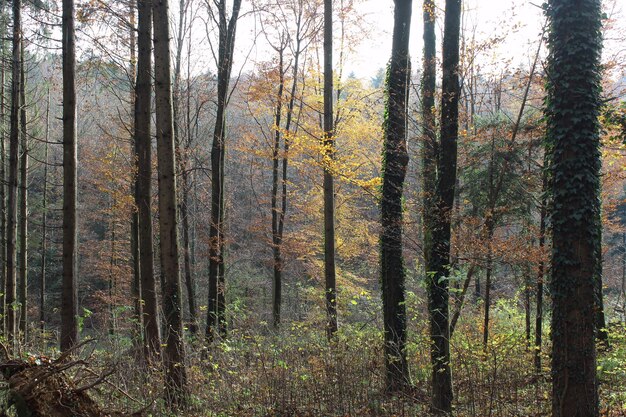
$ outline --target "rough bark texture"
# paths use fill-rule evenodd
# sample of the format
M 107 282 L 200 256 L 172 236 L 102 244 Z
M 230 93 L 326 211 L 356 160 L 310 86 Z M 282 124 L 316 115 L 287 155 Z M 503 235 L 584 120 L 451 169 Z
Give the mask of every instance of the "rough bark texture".
M 412 4 L 412 0 L 396 0 L 395 4 L 392 54 L 388 70 L 386 92 L 386 115 L 384 123 L 383 179 L 381 207 L 381 275 L 387 384 L 388 390 L 395 391 L 402 389 L 410 383 L 406 354 L 406 317 L 405 294 L 405 272 L 402 251 L 403 247 L 402 240 L 403 220 L 402 199 L 404 182 L 409 158 L 406 143 L 406 120 L 409 74 L 409 41 Z
M 461 0 L 446 0 L 443 47 L 441 123 L 440 142 L 434 208 L 432 239 L 426 265 L 429 302 L 431 344 L 432 385 L 431 408 L 434 413 L 450 413 L 453 396 L 450 365 L 449 288 L 447 277 L 449 271 L 450 261 L 451 214 L 454 204 L 456 177 L 458 124 L 459 82 L 458 76 L 459 60 L 459 45 Z
M 151 204 L 152 188 L 152 167 L 151 114 L 151 71 L 152 13 L 150 0 L 138 0 L 138 55 L 135 106 L 135 150 L 137 161 L 137 172 L 135 194 L 135 201 L 138 212 L 138 228 L 139 262 L 141 285 L 141 294 L 143 301 L 144 349 L 145 357 L 151 360 L 158 358 L 161 351 L 161 340 L 156 277 L 154 271 L 154 258 Z
M 552 261 L 550 289 L 553 304 L 552 323 L 552 416 L 557 417 L 595 417 L 599 415 L 598 387 L 596 373 L 595 325 L 597 304 L 596 295 L 597 274 L 601 260 L 600 179 L 599 123 L 598 118 L 600 107 L 601 6 L 600 0 L 549 0 L 548 7 L 549 27 L 545 116 L 551 197 Z
M 177 199 L 175 157 L 174 146 L 170 51 L 169 10 L 168 0 L 153 0 L 154 52 L 155 69 L 156 125 L 159 194 L 159 225 L 161 273 L 163 278 L 163 309 L 165 317 L 166 344 L 164 357 L 165 367 L 166 400 L 171 408 L 177 408 L 185 404 L 187 393 L 187 375 L 185 361 L 185 349 L 183 335 L 181 288 L 179 260 Z
M 5 335 L 6 323 L 6 307 L 5 303 L 6 285 L 6 268 L 7 252 L 6 195 L 6 146 L 5 95 L 5 65 L 0 65 L 0 233 L 1 237 L 0 242 L 0 314 L 2 318 L 0 321 L 0 331 Z M 0 42 L 0 56 L 5 58 L 5 42 Z M 5 37 L 6 31 L 3 27 L 0 31 L 0 36 Z M 4 9 L 4 1 L 0 3 L 3 11 Z
M 226 333 L 224 273 L 224 241 L 224 194 L 224 168 L 226 128 L 226 110 L 227 104 L 237 20 L 241 5 L 241 0 L 235 0 L 230 18 L 226 18 L 226 5 L 225 0 L 220 0 L 217 9 L 219 26 L 218 69 L 217 79 L 218 83 L 217 100 L 217 109 L 211 153 L 211 222 L 209 232 L 209 292 L 206 333 L 207 338 L 210 342 L 214 338 L 216 329 L 223 337 Z
M 78 324 L 77 317 L 78 313 L 77 274 L 77 227 L 76 216 L 77 194 L 77 162 L 76 117 L 75 64 L 75 35 L 74 0 L 63 0 L 62 25 L 63 115 L 63 272 L 61 314 L 61 326 L 60 347 L 62 351 L 67 350 L 78 342 Z

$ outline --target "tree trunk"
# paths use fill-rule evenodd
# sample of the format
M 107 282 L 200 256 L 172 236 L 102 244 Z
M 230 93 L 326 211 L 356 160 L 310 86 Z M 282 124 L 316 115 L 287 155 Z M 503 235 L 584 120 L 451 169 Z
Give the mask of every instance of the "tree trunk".
M 535 335 L 534 362 L 535 370 L 538 375 L 541 371 L 542 332 L 543 328 L 543 309 L 545 266 L 543 259 L 543 253 L 545 242 L 547 206 L 546 195 L 548 191 L 548 168 L 546 164 L 544 168 L 542 176 L 542 192 L 540 208 L 539 248 L 541 253 L 541 257 L 538 265 L 537 274 L 536 301 Z
M 458 123 L 459 83 L 458 75 L 459 63 L 459 43 L 461 0 L 446 0 L 443 47 L 441 125 L 440 143 L 434 209 L 434 217 L 432 239 L 427 264 L 430 325 L 431 340 L 432 390 L 431 408 L 434 413 L 450 413 L 453 396 L 450 365 L 449 322 L 449 287 L 447 278 L 450 263 L 451 211 L 454 205 L 456 178 Z
M 279 48 L 277 48 L 279 55 L 279 78 L 278 91 L 276 95 L 276 105 L 274 119 L 274 143 L 272 151 L 272 179 L 271 202 L 272 234 L 273 270 L 272 301 L 273 328 L 279 329 L 282 299 L 282 275 L 283 263 L 281 251 L 282 236 L 279 236 L 279 214 L 278 200 L 280 149 L 282 105 L 285 79 L 284 58 L 285 43 Z
M 236 29 L 236 25 L 241 5 L 241 0 L 234 0 L 232 12 L 229 20 L 227 22 L 225 0 L 220 0 L 218 4 L 219 24 L 219 39 L 217 71 L 218 90 L 217 95 L 217 111 L 211 151 L 211 220 L 209 232 L 209 286 L 206 337 L 209 342 L 213 340 L 217 329 L 224 337 L 226 332 L 225 312 L 224 261 L 223 225 L 224 215 L 224 168 L 226 111 Z
M 7 322 L 6 329 L 8 342 L 14 345 L 16 338 L 16 263 L 17 203 L 18 167 L 19 139 L 19 96 L 21 80 L 20 72 L 21 52 L 21 0 L 14 0 L 12 9 L 13 17 L 12 62 L 11 102 L 10 119 L 9 158 L 8 203 L 6 243 L 7 241 L 6 302 Z
M 131 215 L 130 247 L 133 272 L 133 280 L 131 289 L 134 306 L 134 314 L 135 332 L 133 339 L 137 346 L 142 346 L 143 318 L 143 309 L 141 287 L 139 237 L 139 216 L 138 212 L 137 201 L 135 201 L 135 208 Z M 129 33 L 130 43 L 130 76 L 131 82 L 136 83 L 137 74 L 137 30 L 135 12 L 135 8 L 138 8 L 137 0 L 129 2 L 129 23 L 130 29 Z M 130 190 L 133 196 L 135 195 L 138 171 L 137 155 L 135 151 L 136 146 L 135 129 L 135 120 L 134 115 L 130 125 L 131 139 L 131 147 L 130 152 L 134 158 L 134 175 Z M 134 84 L 130 94 L 130 107 L 133 112 L 136 105 L 136 84 Z
M 46 125 L 45 130 L 44 166 L 43 185 L 42 208 L 42 230 L 41 253 L 40 293 L 40 304 L 39 309 L 40 315 L 39 319 L 42 339 L 45 335 L 46 317 L 45 311 L 46 293 L 47 242 L 47 212 L 48 174 L 48 164 L 50 120 L 49 114 L 50 112 L 50 92 L 48 87 L 47 95 L 46 112 L 45 120 Z
M 6 337 L 6 304 L 7 266 L 7 254 L 6 191 L 6 133 L 5 106 L 6 102 L 5 97 L 5 65 L 0 65 L 0 231 L 1 235 L 0 244 L 0 318 L 0 330 Z M 0 55 L 4 60 L 5 54 L 5 42 L 0 42 Z M 1 37 L 5 38 L 5 27 L 1 29 Z M 2 10 L 4 10 L 4 2 L 2 2 Z
M 75 63 L 75 35 L 74 0 L 63 0 L 62 24 L 63 98 L 63 271 L 61 317 L 61 328 L 60 347 L 62 352 L 74 346 L 78 340 L 78 320 L 77 261 L 77 221 L 76 217 L 77 197 L 77 155 L 76 120 Z
M 141 281 L 141 294 L 143 302 L 144 348 L 144 353 L 147 360 L 152 361 L 159 359 L 161 351 L 161 340 L 157 290 L 157 278 L 154 272 L 154 258 L 151 199 L 152 195 L 152 151 L 151 128 L 151 83 L 152 19 L 151 0 L 138 0 L 138 52 L 135 106 L 135 121 L 134 125 L 135 151 L 137 162 L 137 171 L 135 191 L 135 202 L 138 212 L 139 273 Z
M 405 271 L 403 257 L 402 232 L 403 228 L 402 197 L 405 176 L 409 158 L 406 143 L 407 98 L 409 77 L 409 53 L 408 49 L 412 7 L 411 0 L 395 0 L 392 53 L 388 71 L 386 91 L 386 119 L 384 123 L 384 147 L 382 176 L 383 180 L 381 207 L 381 271 L 387 388 L 391 391 L 401 390 L 410 384 L 409 370 L 406 358 L 406 317 L 405 294 Z
M 177 197 L 173 126 L 172 89 L 171 80 L 169 14 L 168 0 L 153 0 L 153 9 L 154 43 L 156 115 L 159 197 L 160 255 L 163 280 L 163 307 L 166 331 L 165 366 L 166 401 L 171 408 L 175 409 L 185 404 L 187 395 L 187 378 L 182 316 L 180 271 L 179 264 Z
M 550 288 L 553 305 L 552 322 L 552 416 L 598 417 L 599 411 L 598 384 L 596 374 L 596 310 L 599 306 L 596 298 L 597 278 L 601 256 L 600 179 L 599 125 L 598 118 L 602 102 L 600 94 L 602 36 L 601 31 L 601 2 L 597 0 L 550 0 L 547 7 L 550 26 L 548 42 L 550 51 L 546 68 L 547 73 L 545 110 L 547 126 L 546 132 L 551 189 L 552 262 Z
M 331 338 L 337 330 L 337 307 L 335 251 L 335 217 L 334 180 L 332 170 L 332 161 L 334 157 L 333 94 L 333 58 L 332 25 L 333 21 L 332 12 L 332 0 L 324 0 L 324 42 L 323 46 L 324 52 L 324 136 L 323 140 L 324 158 L 323 192 L 324 196 L 324 267 L 327 323 L 326 327 L 328 338 Z
M 20 244 L 19 267 L 19 299 L 20 309 L 19 330 L 21 334 L 21 342 L 27 343 L 27 329 L 28 319 L 27 315 L 28 285 L 28 152 L 27 111 L 26 111 L 25 88 L 26 83 L 24 67 L 24 41 L 22 38 L 20 47 L 22 59 L 20 63 L 20 75 L 21 79 L 20 90 L 20 113 L 21 137 L 20 178 L 20 199 L 19 228 Z

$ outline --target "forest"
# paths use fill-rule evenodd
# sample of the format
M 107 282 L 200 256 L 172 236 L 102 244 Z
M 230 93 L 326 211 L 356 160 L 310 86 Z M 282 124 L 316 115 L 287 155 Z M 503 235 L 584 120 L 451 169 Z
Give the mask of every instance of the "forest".
M 626 22 L 626 0 L 605 0 L 418 0 L 0 0 L 0 417 L 210 416 L 309 417 L 317 416 L 626 417 Z

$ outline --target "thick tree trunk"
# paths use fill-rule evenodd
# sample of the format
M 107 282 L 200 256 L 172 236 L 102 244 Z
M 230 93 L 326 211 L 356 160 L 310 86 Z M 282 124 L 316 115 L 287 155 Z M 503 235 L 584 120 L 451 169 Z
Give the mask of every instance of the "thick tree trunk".
M 21 79 L 20 92 L 20 123 L 21 139 L 20 174 L 20 189 L 19 228 L 20 244 L 19 267 L 19 299 L 20 309 L 19 330 L 21 334 L 21 342 L 27 343 L 28 308 L 27 304 L 28 296 L 28 220 L 28 145 L 27 116 L 25 94 L 25 87 L 26 83 L 24 67 L 24 42 L 22 38 L 21 47 L 21 53 L 22 59 L 20 65 L 20 75 Z
M 412 0 L 396 0 L 395 4 L 392 52 L 387 78 L 386 95 L 386 119 L 384 123 L 384 147 L 382 176 L 383 180 L 381 207 L 381 271 L 387 388 L 391 391 L 401 390 L 410 384 L 409 370 L 406 358 L 406 317 L 405 294 L 405 274 L 402 239 L 403 227 L 402 200 L 404 181 L 409 158 L 407 152 L 406 133 L 407 100 L 409 76 L 409 40 L 412 6 Z
M 546 69 L 546 133 L 549 162 L 551 198 L 552 255 L 550 289 L 553 307 L 552 318 L 552 416 L 557 417 L 597 417 L 599 413 L 598 384 L 596 374 L 596 309 L 600 307 L 596 298 L 599 266 L 601 258 L 600 178 L 599 125 L 598 118 L 602 102 L 600 96 L 601 67 L 600 63 L 602 43 L 601 26 L 601 2 L 597 0 L 550 0 L 547 7 L 550 26 L 548 42 L 550 51 Z
M 165 368 L 166 399 L 170 407 L 177 408 L 185 404 L 187 395 L 187 378 L 183 329 L 180 271 L 179 262 L 177 196 L 173 125 L 170 52 L 169 9 L 168 0 L 153 0 L 154 54 L 155 67 L 156 125 L 159 195 L 159 224 L 161 272 L 163 279 L 163 309 L 165 317 L 166 340 L 165 355 Z
M 335 243 L 335 216 L 334 181 L 331 164 L 334 157 L 334 153 L 333 98 L 333 58 L 332 25 L 333 21 L 332 12 L 332 0 L 325 0 L 324 6 L 324 129 L 323 147 L 325 160 L 323 182 L 324 204 L 324 266 L 327 324 L 326 328 L 328 337 L 331 338 L 337 330 L 337 309 Z
M 217 8 L 219 24 L 218 71 L 217 78 L 218 85 L 217 100 L 217 111 L 211 153 L 211 220 L 209 232 L 209 290 L 206 335 L 208 342 L 212 341 L 217 330 L 222 336 L 226 336 L 225 301 L 224 263 L 224 223 L 224 170 L 226 127 L 226 108 L 227 104 L 237 20 L 241 5 L 241 0 L 234 0 L 230 19 L 227 21 L 225 0 L 220 0 Z
M 151 199 L 152 195 L 152 151 L 151 128 L 151 89 L 152 77 L 151 73 L 152 29 L 152 5 L 151 0 L 138 0 L 138 52 L 135 106 L 135 151 L 137 162 L 137 172 L 135 190 L 135 202 L 138 212 L 139 273 L 141 281 L 141 294 L 143 302 L 144 348 L 144 353 L 147 360 L 153 361 L 159 358 L 161 351 L 161 340 L 157 290 L 157 278 L 154 272 L 154 259 Z
M 451 211 L 454 205 L 456 178 L 458 125 L 459 81 L 458 77 L 459 61 L 459 45 L 461 0 L 446 0 L 443 47 L 441 125 L 440 143 L 434 209 L 435 214 L 433 223 L 432 243 L 427 264 L 430 325 L 431 341 L 432 389 L 431 408 L 434 413 L 450 413 L 453 397 L 450 365 L 449 288 L 447 277 L 450 264 Z
M 21 80 L 20 72 L 21 52 L 21 0 L 13 0 L 13 28 L 12 51 L 12 72 L 11 95 L 9 153 L 8 205 L 6 241 L 7 242 L 6 301 L 7 324 L 6 326 L 7 338 L 11 344 L 15 342 L 17 328 L 16 315 L 16 264 L 17 204 L 19 136 L 19 96 Z
M 6 190 L 6 122 L 5 118 L 6 114 L 5 109 L 6 102 L 5 97 L 5 65 L 0 65 L 0 232 L 1 236 L 0 243 L 0 317 L 0 330 L 5 336 L 6 326 L 6 297 L 7 267 L 6 263 L 7 259 L 7 255 Z M 5 58 L 5 42 L 0 42 L 0 57 Z M 3 39 L 5 36 L 5 28 L 3 27 L 0 33 Z M 1 4 L 4 11 L 4 0 Z
M 63 0 L 62 24 L 63 98 L 63 269 L 60 349 L 64 351 L 74 346 L 78 340 L 78 319 L 77 258 L 77 221 L 76 217 L 77 199 L 77 155 L 76 122 L 75 60 L 75 33 L 74 0 Z

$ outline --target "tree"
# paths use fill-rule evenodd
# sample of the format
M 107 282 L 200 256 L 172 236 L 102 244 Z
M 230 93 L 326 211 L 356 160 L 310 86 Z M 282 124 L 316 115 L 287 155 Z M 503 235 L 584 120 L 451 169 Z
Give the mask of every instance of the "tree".
M 77 263 L 77 227 L 76 216 L 77 194 L 77 151 L 76 128 L 75 54 L 75 33 L 74 0 L 63 0 L 62 22 L 63 100 L 63 270 L 60 347 L 62 351 L 68 350 L 78 342 L 78 322 Z
M 402 250 L 403 211 L 402 206 L 403 187 L 409 158 L 406 143 L 406 118 L 408 87 L 410 73 L 409 54 L 408 50 L 412 7 L 412 0 L 395 0 L 392 52 L 387 75 L 386 96 L 386 117 L 383 123 L 384 139 L 382 178 L 383 178 L 381 203 L 381 271 L 386 369 L 388 390 L 395 391 L 402 389 L 409 384 L 409 372 L 406 357 L 406 334 L 405 271 Z
M 48 197 L 48 170 L 49 150 L 50 114 L 50 91 L 48 86 L 47 93 L 47 97 L 45 115 L 45 133 L 44 156 L 43 163 L 44 167 L 43 182 L 42 209 L 42 229 L 41 246 L 40 250 L 41 260 L 40 285 L 40 300 L 39 310 L 40 328 L 43 336 L 46 324 L 45 304 L 46 298 L 46 277 L 47 255 L 47 225 L 48 215 L 47 211 Z
M 153 0 L 152 6 L 154 33 L 154 49 L 155 71 L 154 75 L 156 104 L 156 120 L 159 196 L 159 225 L 161 272 L 163 279 L 163 309 L 165 317 L 166 344 L 165 351 L 165 367 L 166 399 L 171 408 L 177 408 L 186 402 L 187 378 L 183 333 L 181 287 L 179 260 L 177 197 L 173 126 L 169 16 L 169 7 L 168 0 Z
M 15 342 L 17 328 L 16 317 L 16 251 L 17 215 L 18 152 L 19 146 L 19 107 L 21 83 L 20 65 L 21 59 L 21 39 L 22 35 L 21 22 L 21 0 L 14 0 L 12 5 L 13 21 L 12 54 L 11 70 L 12 74 L 11 91 L 10 125 L 9 146 L 9 164 L 8 197 L 7 228 L 6 235 L 7 249 L 6 266 L 7 264 L 5 284 L 6 296 L 7 321 L 6 330 L 9 341 Z
M 21 79 L 20 90 L 20 127 L 21 139 L 20 172 L 20 196 L 19 219 L 20 250 L 19 261 L 19 296 L 20 311 L 19 330 L 21 334 L 21 340 L 27 342 L 28 307 L 27 309 L 28 269 L 28 172 L 29 150 L 27 123 L 26 98 L 25 89 L 26 83 L 24 67 L 24 41 L 22 37 L 20 48 L 22 59 L 20 63 L 20 75 Z
M 151 0 L 138 0 L 138 31 L 137 42 L 138 48 L 137 77 L 135 85 L 135 119 L 134 126 L 135 156 L 137 160 L 137 169 L 135 189 L 135 203 L 137 207 L 138 217 L 139 272 L 141 283 L 141 294 L 143 302 L 144 346 L 144 352 L 147 359 L 156 359 L 161 351 L 161 340 L 156 279 L 154 272 L 154 257 L 151 202 L 152 188 L 151 94 L 152 18 Z
M 600 180 L 599 123 L 598 118 L 601 102 L 600 94 L 601 22 L 601 2 L 597 0 L 549 0 L 546 10 L 549 22 L 546 98 L 545 106 L 547 151 L 549 158 L 550 204 L 552 239 L 552 248 L 550 292 L 553 304 L 552 322 L 552 415 L 556 417 L 573 416 L 599 416 L 598 388 L 596 379 L 595 312 L 599 306 L 596 299 L 596 275 L 601 261 Z
M 330 339 L 337 330 L 337 305 L 335 251 L 335 218 L 334 181 L 333 174 L 328 163 L 324 167 L 323 190 L 324 194 L 324 269 L 327 318 L 327 334 Z M 333 91 L 333 31 L 332 0 L 324 0 L 324 43 L 323 47 L 324 53 L 324 137 L 323 141 L 324 157 L 331 160 L 334 158 L 334 134 Z
M 434 211 L 430 241 L 426 257 L 426 267 L 429 303 L 428 307 L 430 319 L 432 382 L 431 408 L 434 413 L 450 413 L 453 396 L 450 358 L 449 289 L 448 278 L 450 263 L 451 213 L 454 206 L 456 179 L 459 95 L 460 89 L 458 74 L 459 66 L 459 44 L 461 0 L 446 0 L 443 47 L 441 123 L 440 142 L 438 155 L 437 174 L 433 206 Z
M 208 341 L 213 340 L 216 328 L 221 336 L 226 336 L 225 299 L 224 258 L 224 170 L 226 127 L 226 109 L 228 102 L 230 78 L 232 69 L 234 45 L 237 21 L 239 14 L 242 0 L 234 0 L 230 19 L 226 15 L 226 0 L 220 0 L 217 4 L 217 16 L 212 16 L 218 25 L 219 31 L 217 66 L 217 108 L 211 153 L 211 221 L 209 231 L 209 290 L 206 333 Z

